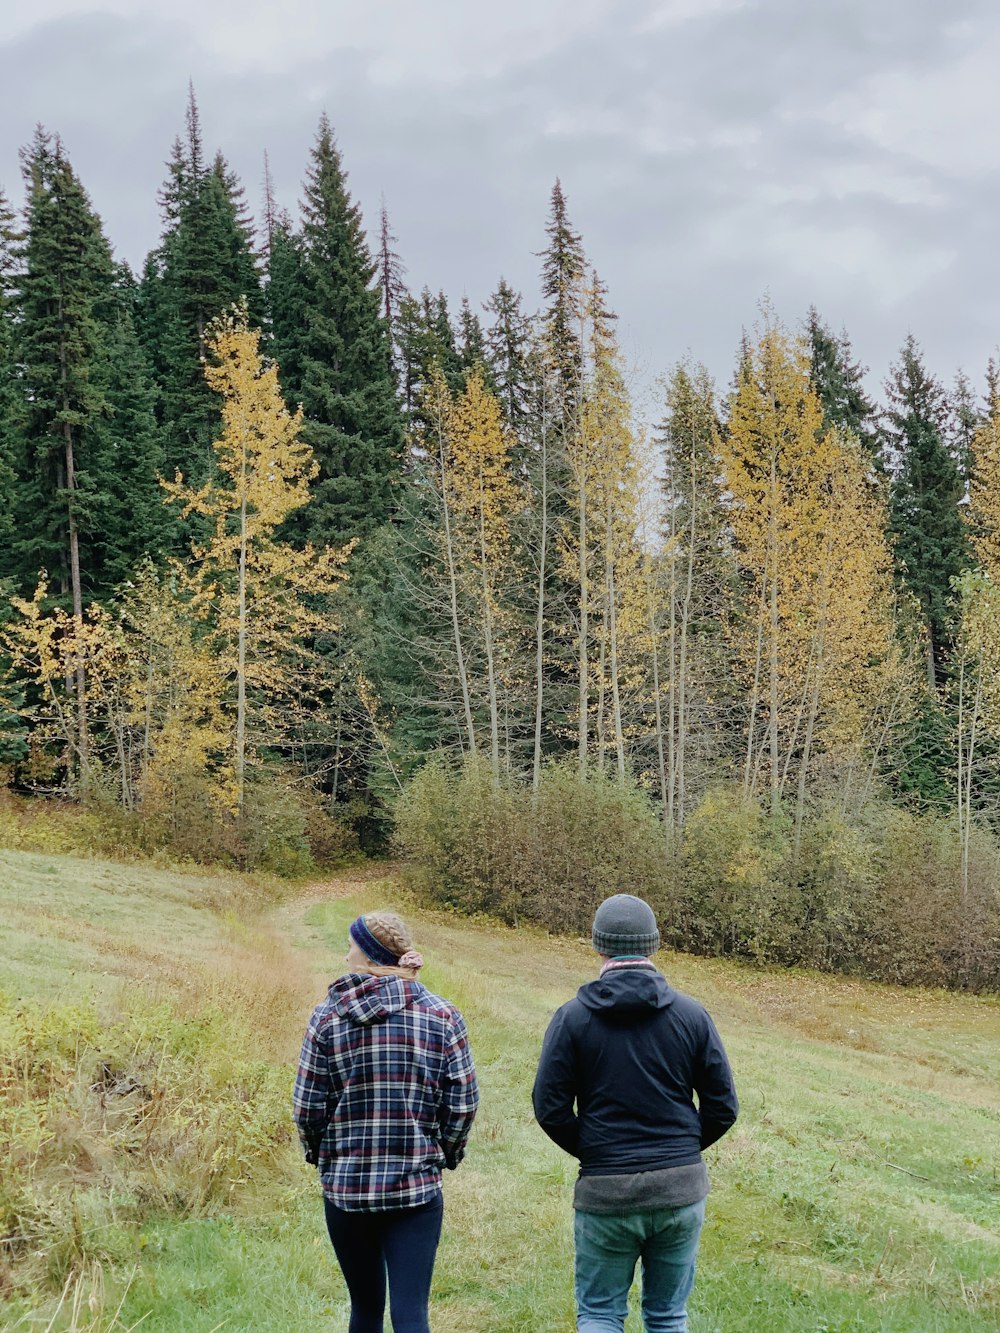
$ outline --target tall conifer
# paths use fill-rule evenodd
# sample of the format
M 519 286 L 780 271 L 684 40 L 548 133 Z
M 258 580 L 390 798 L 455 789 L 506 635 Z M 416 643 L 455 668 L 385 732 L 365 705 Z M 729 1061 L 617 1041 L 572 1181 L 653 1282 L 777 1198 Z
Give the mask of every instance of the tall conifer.
M 14 311 L 18 261 L 16 219 L 4 193 L 0 189 L 0 579 L 13 573 L 9 543 L 13 528 L 13 494 L 15 446 L 20 416 L 20 396 L 16 376 Z
M 472 308 L 467 296 L 463 296 L 459 318 L 460 344 L 460 355 L 463 366 L 467 371 L 479 366 L 487 370 L 485 340 L 481 321 L 479 315 Z
M 96 502 L 102 483 L 99 454 L 92 448 L 89 428 L 108 407 L 96 372 L 102 356 L 98 310 L 111 293 L 112 259 L 98 219 L 59 142 L 39 128 L 23 159 L 27 195 L 25 257 L 20 286 L 18 356 L 23 366 L 27 409 L 18 462 L 15 502 L 15 551 L 23 584 L 33 583 L 40 567 L 45 567 L 70 605 L 76 625 L 82 624 L 84 596 L 92 587 Z M 76 748 L 81 778 L 87 779 L 88 739 L 85 675 L 81 664 L 75 672 Z
M 338 542 L 366 534 L 390 516 L 395 500 L 394 485 L 401 466 L 402 426 L 391 365 L 388 331 L 380 308 L 381 295 L 375 281 L 377 271 L 365 238 L 359 206 L 351 199 L 340 153 L 326 115 L 322 116 L 305 183 L 302 236 L 303 317 L 296 343 L 302 373 L 298 393 L 305 412 L 304 436 L 314 452 L 319 469 L 314 499 L 307 516 L 310 537 L 323 542 Z
M 557 178 L 551 194 L 549 220 L 546 227 L 548 245 L 542 255 L 542 292 L 545 303 L 543 314 L 544 330 L 549 359 L 556 378 L 561 414 L 565 418 L 573 416 L 578 408 L 581 391 L 583 356 L 581 329 L 585 306 L 585 285 L 587 266 L 581 236 L 571 226 L 561 182 Z
M 814 306 L 807 313 L 806 330 L 810 360 L 810 382 L 822 405 L 825 427 L 845 429 L 855 435 L 868 459 L 876 468 L 883 469 L 882 443 L 878 425 L 878 410 L 867 394 L 864 385 L 865 368 L 854 358 L 852 346 L 845 330 L 837 337 L 822 321 Z
M 533 389 L 533 377 L 530 371 L 532 326 L 530 318 L 524 314 L 520 295 L 502 277 L 484 309 L 493 317 L 485 333 L 486 356 L 491 378 L 508 428 L 519 434 L 524 430 L 529 416 Z
M 886 389 L 890 405 L 887 415 L 892 467 L 890 518 L 901 581 L 918 602 L 927 636 L 927 682 L 932 686 L 940 680 L 953 637 L 952 579 L 960 575 L 966 563 L 966 537 L 958 505 L 963 493 L 962 477 L 946 443 L 947 403 L 942 386 L 926 371 L 916 339 L 910 334 L 902 346 L 899 362 L 893 366 Z
M 212 465 L 212 444 L 220 421 L 217 399 L 207 386 L 202 371 L 207 327 L 222 312 L 245 299 L 252 320 L 259 324 L 263 317 L 260 281 L 254 250 L 253 228 L 240 182 L 219 154 L 207 164 L 196 100 L 192 88 L 187 108 L 185 140 L 175 140 L 160 200 L 164 229 L 160 245 L 147 260 L 142 282 L 137 323 L 159 386 L 159 416 L 164 429 L 164 464 L 169 474 L 179 469 L 187 478 L 205 479 Z
M 102 483 L 95 501 L 95 590 L 103 594 L 131 579 L 145 556 L 158 560 L 171 544 L 175 521 L 163 502 L 159 479 L 164 469 L 161 431 L 156 419 L 156 392 L 149 364 L 135 328 L 136 283 L 126 268 L 119 273 L 110 307 L 101 311 L 102 355 L 93 373 L 107 409 L 87 427 L 93 454 L 99 459 Z
M 377 262 L 378 266 L 378 283 L 381 296 L 381 310 L 389 338 L 390 358 L 394 373 L 398 376 L 399 367 L 398 346 L 398 324 L 401 301 L 408 295 L 405 280 L 406 267 L 395 247 L 399 242 L 392 230 L 384 197 L 380 209 L 380 226 Z

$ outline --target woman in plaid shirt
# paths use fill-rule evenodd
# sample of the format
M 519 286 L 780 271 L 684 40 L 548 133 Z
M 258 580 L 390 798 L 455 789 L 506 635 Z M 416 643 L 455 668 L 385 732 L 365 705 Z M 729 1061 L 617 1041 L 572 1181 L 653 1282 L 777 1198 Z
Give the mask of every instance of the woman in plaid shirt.
M 453 1169 L 461 1162 L 478 1103 L 478 1087 L 465 1024 L 459 1010 L 416 980 L 422 961 L 402 920 L 395 913 L 381 912 L 358 917 L 349 929 L 348 973 L 334 981 L 324 1002 L 314 1011 L 305 1035 L 294 1092 L 294 1115 L 307 1160 L 318 1167 L 322 1182 L 328 1230 L 351 1297 L 350 1333 L 382 1333 L 387 1281 L 394 1333 L 430 1333 L 427 1313 L 432 1271 L 442 1223 L 441 1168 Z

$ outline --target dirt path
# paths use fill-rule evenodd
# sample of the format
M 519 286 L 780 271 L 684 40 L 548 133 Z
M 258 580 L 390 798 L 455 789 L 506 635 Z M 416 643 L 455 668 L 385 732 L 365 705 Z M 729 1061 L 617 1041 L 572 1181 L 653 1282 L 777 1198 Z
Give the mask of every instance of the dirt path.
M 312 1007 L 324 996 L 329 983 L 337 974 L 342 958 L 323 931 L 305 921 L 310 909 L 321 903 L 365 893 L 376 882 L 394 872 L 396 866 L 383 862 L 346 869 L 340 873 L 307 885 L 259 919 L 260 933 L 270 942 L 267 948 L 269 980 L 284 990 L 288 1019 L 285 1040 L 288 1052 L 297 1051 L 303 1025 Z

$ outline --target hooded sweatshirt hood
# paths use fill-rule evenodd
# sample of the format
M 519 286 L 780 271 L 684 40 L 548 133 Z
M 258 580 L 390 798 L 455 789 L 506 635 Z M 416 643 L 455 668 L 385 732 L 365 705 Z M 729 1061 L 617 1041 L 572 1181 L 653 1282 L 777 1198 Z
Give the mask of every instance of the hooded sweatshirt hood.
M 335 980 L 329 987 L 328 996 L 335 1014 L 361 1025 L 381 1022 L 411 1005 L 424 988 L 421 983 L 394 976 L 381 977 L 352 973 Z
M 581 987 L 577 994 L 580 1001 L 586 1008 L 613 1022 L 618 1021 L 632 1023 L 645 1016 L 666 1008 L 672 1004 L 676 994 L 657 970 L 649 964 L 632 967 L 614 968 Z

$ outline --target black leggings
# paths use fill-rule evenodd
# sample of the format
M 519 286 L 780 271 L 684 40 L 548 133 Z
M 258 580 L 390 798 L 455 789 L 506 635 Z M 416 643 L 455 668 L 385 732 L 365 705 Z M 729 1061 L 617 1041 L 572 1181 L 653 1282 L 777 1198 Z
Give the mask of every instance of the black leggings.
M 379 1212 L 358 1212 L 342 1210 L 324 1198 L 328 1231 L 351 1298 L 349 1333 L 382 1333 L 387 1277 L 393 1333 L 429 1333 L 428 1308 L 432 1271 L 442 1226 L 443 1200 L 440 1192 L 432 1201 L 416 1207 Z

